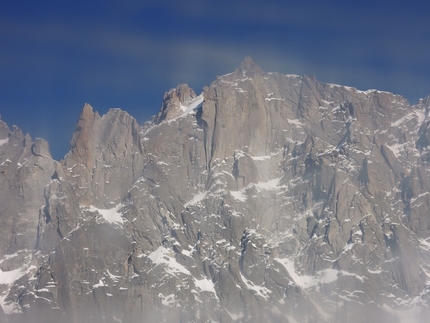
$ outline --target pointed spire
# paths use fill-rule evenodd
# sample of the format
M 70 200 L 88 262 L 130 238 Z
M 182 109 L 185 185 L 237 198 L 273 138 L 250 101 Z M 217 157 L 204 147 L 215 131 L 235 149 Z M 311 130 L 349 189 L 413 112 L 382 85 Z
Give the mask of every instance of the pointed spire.
M 251 57 L 247 56 L 241 63 L 239 69 L 241 71 L 246 73 L 259 74 L 263 74 L 264 72 L 261 68 L 261 67 L 256 64 L 252 59 Z
M 184 110 L 182 110 L 181 105 L 187 106 L 192 99 L 196 97 L 195 91 L 186 84 L 181 84 L 165 93 L 161 109 L 155 118 L 154 121 L 155 124 L 159 124 L 163 121 L 172 119 L 177 117 L 184 113 Z
M 90 104 L 85 103 L 78 121 L 70 143 L 70 158 L 75 158 L 76 163 L 80 163 L 88 166 L 90 162 L 90 153 L 93 149 L 92 144 L 92 135 L 93 129 L 97 120 L 101 118 L 98 113 L 99 112 L 94 111 Z

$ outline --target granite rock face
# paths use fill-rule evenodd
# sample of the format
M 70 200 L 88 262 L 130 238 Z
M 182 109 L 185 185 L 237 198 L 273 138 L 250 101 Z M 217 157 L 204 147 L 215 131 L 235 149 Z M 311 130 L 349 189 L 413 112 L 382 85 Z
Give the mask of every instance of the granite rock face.
M 0 224 L 2 229 L 0 270 L 0 299 L 6 322 L 210 322 L 424 322 L 430 313 L 430 172 L 429 97 L 412 106 L 401 96 L 375 90 L 363 91 L 348 87 L 318 82 L 314 77 L 266 73 L 248 57 L 235 72 L 217 78 L 200 96 L 184 84 L 167 92 L 159 114 L 142 126 L 124 111 L 112 109 L 103 117 L 85 104 L 71 142 L 71 150 L 60 163 L 52 160 L 46 141 L 25 136 L 17 127 L 11 131 L 2 121 L 0 125 Z

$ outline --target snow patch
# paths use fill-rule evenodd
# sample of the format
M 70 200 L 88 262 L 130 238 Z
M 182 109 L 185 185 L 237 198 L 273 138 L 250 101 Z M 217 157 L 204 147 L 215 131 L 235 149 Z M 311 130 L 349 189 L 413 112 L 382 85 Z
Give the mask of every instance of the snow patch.
M 428 251 L 430 251 L 430 242 L 426 240 L 430 240 L 430 238 L 426 238 L 428 239 L 419 239 L 421 249 Z
M 162 299 L 161 300 L 162 305 L 170 307 L 174 307 L 176 304 L 175 294 L 172 294 L 165 296 L 160 293 L 158 296 Z
M 196 287 L 203 291 L 211 292 L 211 293 L 215 294 L 215 296 L 217 295 L 216 292 L 214 285 L 214 283 L 210 280 L 206 278 L 204 278 L 200 280 L 194 279 L 194 280 Z
M 1 163 L 0 166 L 2 166 L 6 164 L 7 163 L 11 163 L 11 160 L 9 159 L 7 159 Z
M 100 209 L 90 205 L 89 209 L 94 212 L 98 212 L 106 221 L 112 224 L 115 223 L 124 223 L 123 214 L 119 212 L 119 209 L 124 205 L 120 204 L 119 204 L 113 208 L 109 209 Z
M 97 284 L 93 285 L 93 288 L 104 287 L 105 285 L 101 279 L 99 279 L 99 282 Z
M 244 318 L 244 313 L 240 312 L 236 314 L 237 313 L 233 313 L 229 312 L 226 308 L 225 310 L 229 316 L 230 316 L 233 321 L 236 321 L 241 319 Z
M 409 308 L 404 308 L 400 310 L 396 310 L 392 308 L 385 304 L 382 306 L 385 311 L 394 315 L 398 318 L 401 323 L 419 323 L 423 322 L 422 317 L 423 319 L 422 308 L 419 307 L 421 306 L 416 305 Z M 416 298 L 419 299 L 419 297 Z
M 294 264 L 292 260 L 285 258 L 276 258 L 275 260 L 284 266 L 296 284 L 300 287 L 304 289 L 308 289 L 317 286 L 321 284 L 328 284 L 333 282 L 337 280 L 341 276 L 352 276 L 356 278 L 362 282 L 364 282 L 364 278 L 355 274 L 330 268 L 317 272 L 315 276 L 304 275 L 300 275 L 296 272 Z
M 263 286 L 256 285 L 255 286 L 253 282 L 247 279 L 241 274 L 241 278 L 243 282 L 247 287 L 250 290 L 254 291 L 256 294 L 257 295 L 267 300 L 270 297 L 267 295 L 273 292 L 267 288 Z
M 272 190 L 278 188 L 279 183 L 281 179 L 281 176 L 280 178 L 276 178 L 272 180 L 270 180 L 266 182 L 259 182 L 256 184 L 255 185 L 257 189 L 266 190 Z
M 182 253 L 181 251 L 182 254 L 191 258 L 192 258 L 192 257 L 193 252 L 194 254 L 195 248 L 190 246 L 189 249 L 189 250 L 182 249 Z
M 0 285 L 12 286 L 15 282 L 15 281 L 19 279 L 23 276 L 29 273 L 33 270 L 38 269 L 33 265 L 24 264 L 22 267 L 9 271 L 4 271 L 0 268 Z M 16 313 L 20 313 L 21 311 L 14 302 L 8 303 L 5 302 L 6 296 L 7 298 L 9 288 L 1 293 L 4 294 L 0 296 L 0 305 L 3 309 L 4 313 L 9 314 Z
M 298 127 L 302 127 L 304 125 L 303 122 L 302 122 L 298 119 L 287 119 L 289 124 L 292 124 Z
M 121 319 L 117 318 L 114 314 L 113 319 L 115 322 L 123 323 Z M 110 296 L 112 296 L 111 294 Z
M 397 144 L 399 143 L 388 146 L 387 146 L 393 153 L 396 157 L 397 158 L 399 158 L 401 156 L 401 152 L 404 148 L 404 145 L 406 144 Z
M 200 95 L 194 98 L 190 101 L 188 105 L 185 105 L 185 106 L 181 104 L 181 108 L 184 112 L 182 116 L 186 115 L 193 111 L 195 109 L 199 107 L 199 105 L 203 103 L 204 99 L 204 98 L 203 94 L 200 94 Z
M 0 147 L 8 143 L 9 142 L 9 138 L 5 138 L 7 139 L 0 139 Z
M 411 204 L 415 202 L 415 201 L 420 199 L 420 198 L 425 196 L 429 194 L 429 192 L 423 192 L 425 193 L 420 193 L 417 197 L 411 198 L 410 202 Z
M 5 314 L 20 313 L 20 311 L 19 310 L 15 308 L 15 303 L 13 302 L 6 303 L 5 300 L 7 296 L 7 293 L 6 295 L 0 296 L 0 305 L 2 308 Z
M 173 257 L 169 256 L 169 250 L 162 246 L 161 246 L 156 250 L 147 256 L 156 266 L 163 265 L 165 265 L 166 269 L 166 272 L 176 277 L 177 277 L 176 274 L 180 273 L 188 275 L 192 276 L 191 275 L 191 274 L 188 269 L 187 269 L 182 265 L 177 262 Z
M 1 264 L 6 260 L 8 260 L 19 256 L 19 253 L 28 253 L 26 252 L 30 253 L 30 251 L 26 249 L 24 249 L 14 253 L 13 254 L 9 254 L 5 255 L 1 260 L 0 258 L 0 264 Z
M 233 197 L 234 199 L 239 201 L 244 202 L 247 200 L 247 196 L 241 191 L 230 191 L 230 193 Z
M 417 117 L 418 121 L 418 125 L 420 125 L 425 121 L 426 117 L 425 112 L 421 110 L 415 109 L 415 111 L 414 111 Z
M 192 199 L 186 203 L 184 205 L 185 208 L 190 205 L 192 205 L 196 204 L 204 199 L 208 193 L 207 191 L 199 193 L 195 195 L 194 195 Z
M 251 156 L 252 159 L 258 161 L 262 161 L 269 160 L 273 157 L 269 155 L 264 155 L 266 156 Z
M 315 284 L 314 279 L 313 277 L 306 275 L 299 275 L 296 271 L 294 266 L 294 262 L 289 259 L 285 258 L 281 259 L 282 258 L 276 258 L 275 260 L 284 266 L 287 271 L 290 275 L 296 284 L 302 288 L 306 289 L 314 285 Z
M 388 94 L 392 94 L 391 92 L 378 90 L 374 89 L 369 89 L 365 91 L 357 90 L 357 92 L 362 93 L 364 93 L 368 95 L 369 94 L 376 93 L 380 94 L 381 93 Z
M 406 122 L 409 121 L 415 117 L 417 117 L 417 113 L 416 115 L 415 111 L 404 116 L 396 121 L 392 123 L 391 122 L 391 127 L 397 127 Z
M 113 280 L 114 282 L 118 282 L 119 279 L 123 277 L 121 276 L 115 275 L 109 272 L 111 271 L 107 270 L 106 272 L 112 281 Z
M 20 278 L 26 273 L 23 269 L 22 267 L 19 268 L 14 270 L 8 271 L 4 271 L 0 269 L 0 285 L 5 284 L 10 285 Z
M 280 101 L 284 101 L 284 99 L 280 98 L 265 98 L 266 101 L 270 101 L 275 100 Z

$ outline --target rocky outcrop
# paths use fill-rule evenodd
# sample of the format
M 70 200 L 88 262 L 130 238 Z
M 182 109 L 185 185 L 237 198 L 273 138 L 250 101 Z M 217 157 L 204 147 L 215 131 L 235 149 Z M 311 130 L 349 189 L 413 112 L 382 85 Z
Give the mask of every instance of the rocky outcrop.
M 18 127 L 14 126 L 12 130 L 0 119 L 0 225 L 2 232 L 0 239 L 0 292 L 2 301 L 8 293 L 13 298 L 14 292 L 9 293 L 13 285 L 28 279 L 35 274 L 43 256 L 36 253 L 38 235 L 39 208 L 44 204 L 44 187 L 50 184 L 57 163 L 51 157 L 48 144 L 45 140 L 38 138 L 34 142 L 29 135 L 25 135 Z M 19 306 L 12 301 L 10 302 L 2 302 L 2 311 L 9 313 Z M 11 299 L 16 301 L 16 297 Z
M 266 73 L 248 57 L 234 73 L 219 77 L 198 96 L 185 84 L 167 92 L 159 114 L 141 128 L 126 112 L 114 108 L 102 117 L 86 104 L 72 139 L 70 151 L 60 164 L 51 160 L 45 141 L 34 141 L 1 123 L 0 132 L 0 158 L 11 160 L 0 165 L 3 187 L 7 193 L 1 203 L 1 224 L 8 232 L 1 241 L 5 251 L 0 267 L 11 282 L 2 285 L 1 300 L 9 322 L 39 319 L 45 322 L 134 322 L 159 320 L 169 322 L 372 322 L 377 320 L 399 322 L 419 322 L 429 315 L 430 246 L 428 142 L 427 137 L 429 98 L 412 107 L 402 96 L 374 90 L 362 91 L 348 87 L 318 82 L 314 77 Z M 26 214 L 26 240 L 12 238 L 17 211 Z M 17 166 L 21 156 L 43 167 L 43 176 L 33 166 L 20 173 Z M 6 198 L 11 200 L 14 214 L 5 205 Z M 3 267 L 14 259 L 16 266 Z
M 162 106 L 159 113 L 157 115 L 154 120 L 155 125 L 156 124 L 176 118 L 183 114 L 189 104 L 196 96 L 195 92 L 186 84 L 182 84 L 177 87 L 165 93 Z
M 43 191 L 45 186 L 49 184 L 54 173 L 55 162 L 52 160 L 47 142 L 39 137 L 34 142 L 29 135 L 24 135 L 20 129 L 14 126 L 11 131 L 4 122 L 0 120 L 0 185 L 1 189 L 0 202 L 1 225 L 3 232 L 0 242 L 0 249 L 4 255 L 19 253 L 24 250 L 29 251 L 34 249 L 36 242 L 39 207 L 44 203 Z M 13 262 L 15 265 L 5 266 L 9 269 L 22 265 L 22 261 L 14 261 L 12 259 L 2 264 Z
M 140 127 L 135 120 L 125 112 L 118 109 L 112 109 L 102 118 L 89 104 L 85 104 L 71 142 L 71 151 L 64 157 L 63 167 L 68 183 L 73 183 L 73 189 L 78 197 L 79 203 L 85 206 L 94 205 L 102 208 L 115 205 L 123 199 L 128 190 L 141 175 L 143 167 L 143 160 L 140 133 Z

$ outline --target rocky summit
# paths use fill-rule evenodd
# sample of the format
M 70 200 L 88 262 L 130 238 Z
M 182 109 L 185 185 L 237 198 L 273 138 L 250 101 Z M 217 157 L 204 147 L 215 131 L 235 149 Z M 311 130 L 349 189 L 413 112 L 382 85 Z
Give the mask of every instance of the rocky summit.
M 430 96 L 411 106 L 402 96 L 375 90 L 361 91 L 350 87 L 319 82 L 314 77 L 267 73 L 247 57 L 233 73 L 221 76 L 198 95 L 185 84 L 166 92 L 160 112 L 143 126 L 121 109 L 112 109 L 101 117 L 88 103 L 84 106 L 71 141 L 70 150 L 61 162 L 52 159 L 47 141 L 33 138 L 0 122 L 0 321 L 9 323 L 36 322 L 94 323 L 196 322 L 427 322 L 430 312 Z

